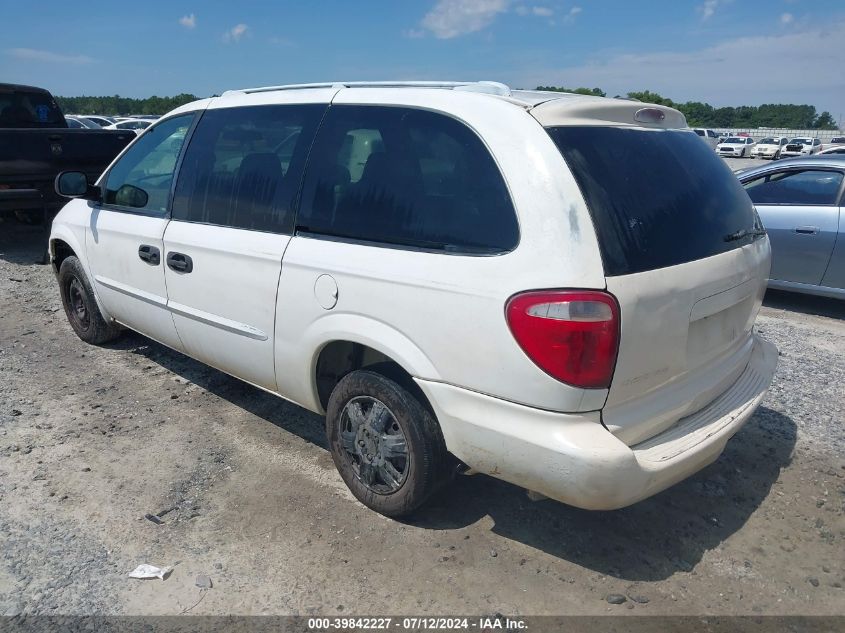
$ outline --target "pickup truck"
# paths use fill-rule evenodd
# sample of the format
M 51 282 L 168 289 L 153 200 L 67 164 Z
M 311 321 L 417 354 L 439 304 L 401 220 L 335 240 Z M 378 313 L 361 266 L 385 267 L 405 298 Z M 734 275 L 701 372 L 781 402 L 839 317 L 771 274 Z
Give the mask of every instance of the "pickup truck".
M 82 129 L 69 129 L 63 114 L 52 95 L 44 89 L 21 85 L 0 83 L 0 219 L 13 215 L 25 221 L 43 221 L 46 228 L 65 201 L 54 192 L 54 179 L 59 172 L 71 169 L 84 172 L 92 184 L 121 150 L 137 136 L 132 130 L 121 131 Z

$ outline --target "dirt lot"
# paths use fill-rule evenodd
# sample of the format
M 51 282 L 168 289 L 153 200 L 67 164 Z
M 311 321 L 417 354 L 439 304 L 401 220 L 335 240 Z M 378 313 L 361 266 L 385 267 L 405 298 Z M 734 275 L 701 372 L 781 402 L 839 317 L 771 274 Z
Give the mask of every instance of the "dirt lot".
M 38 240 L 34 230 L 0 225 L 0 613 L 65 614 L 398 614 L 410 613 L 599 614 L 845 614 L 845 429 L 845 303 L 770 294 L 758 322 L 763 335 L 777 344 L 782 354 L 776 380 L 761 409 L 732 441 L 722 458 L 697 476 L 635 507 L 608 513 L 586 512 L 548 501 L 532 502 L 517 488 L 484 476 L 462 477 L 414 520 L 397 523 L 366 510 L 347 493 L 326 451 L 320 418 L 132 333 L 102 349 L 79 342 L 65 321 L 50 268 L 35 264 Z M 133 581 L 126 574 L 141 563 L 176 566 L 167 580 Z M 210 576 L 214 587 L 204 590 L 194 586 L 198 573 Z M 608 593 L 628 596 L 623 605 L 608 604 Z M 158 514 L 160 525 L 143 517 Z

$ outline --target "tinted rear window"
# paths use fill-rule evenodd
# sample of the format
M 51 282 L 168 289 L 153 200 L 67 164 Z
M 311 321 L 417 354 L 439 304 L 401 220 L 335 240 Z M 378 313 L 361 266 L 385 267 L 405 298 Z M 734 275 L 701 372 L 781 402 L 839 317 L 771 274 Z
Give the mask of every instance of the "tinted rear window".
M 57 104 L 49 93 L 40 91 L 19 91 L 0 91 L 0 128 L 66 127 L 63 115 Z
M 752 237 L 729 241 L 724 238 L 744 229 L 751 230 L 755 225 L 756 214 L 749 198 L 727 165 L 691 132 L 676 130 L 648 130 L 605 127 L 561 127 L 548 130 L 576 178 L 592 216 L 607 276 L 623 275 L 667 267 L 719 254 L 748 244 Z

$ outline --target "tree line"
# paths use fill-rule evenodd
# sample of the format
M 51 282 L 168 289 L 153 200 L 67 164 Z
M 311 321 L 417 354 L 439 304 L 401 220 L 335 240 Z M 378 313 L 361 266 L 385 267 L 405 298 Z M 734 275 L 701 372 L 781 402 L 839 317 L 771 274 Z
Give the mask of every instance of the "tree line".
M 706 103 L 693 101 L 685 102 L 677 102 L 650 91 L 646 90 L 627 93 L 624 98 L 634 99 L 644 102 L 669 106 L 677 109 L 683 113 L 690 127 L 725 128 L 755 128 L 759 127 L 774 128 L 835 130 L 838 126 L 836 121 L 829 111 L 817 113 L 815 106 L 809 105 L 779 104 L 764 104 L 759 106 L 715 107 Z M 536 89 L 599 96 L 607 96 L 605 92 L 599 88 L 569 88 L 550 86 L 540 86 Z
M 93 96 L 65 97 L 55 96 L 56 101 L 64 112 L 68 113 L 90 115 L 128 115 L 132 114 L 155 115 L 162 115 L 177 107 L 198 99 L 200 97 L 190 94 L 181 94 L 171 97 L 165 97 L 153 96 L 142 99 L 115 96 Z
M 813 105 L 775 104 L 764 104 L 759 106 L 715 107 L 706 103 L 692 101 L 681 103 L 646 90 L 626 93 L 625 98 L 674 107 L 683 113 L 690 127 L 730 128 L 746 128 L 769 127 L 775 128 L 837 130 L 837 123 L 828 111 L 818 113 Z M 142 99 L 114 96 L 55 97 L 64 112 L 79 114 L 122 115 L 137 114 L 161 115 L 183 104 L 199 99 L 193 94 L 180 94 L 172 97 L 154 96 Z M 608 96 L 599 88 L 569 88 L 553 86 L 538 86 L 537 90 L 546 90 L 598 96 Z

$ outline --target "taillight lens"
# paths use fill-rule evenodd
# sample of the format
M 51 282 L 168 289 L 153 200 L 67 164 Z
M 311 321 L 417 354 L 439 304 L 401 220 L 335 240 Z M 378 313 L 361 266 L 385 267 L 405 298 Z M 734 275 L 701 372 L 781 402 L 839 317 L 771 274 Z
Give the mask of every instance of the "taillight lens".
M 619 336 L 619 309 L 614 297 L 604 292 L 590 291 L 532 291 L 513 296 L 506 305 L 506 317 L 513 336 L 530 359 L 546 372 L 558 380 L 581 388 L 607 388 L 610 384 L 617 356 Z

